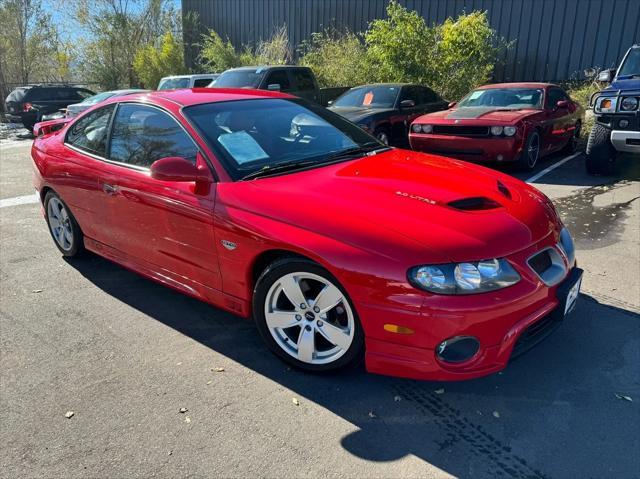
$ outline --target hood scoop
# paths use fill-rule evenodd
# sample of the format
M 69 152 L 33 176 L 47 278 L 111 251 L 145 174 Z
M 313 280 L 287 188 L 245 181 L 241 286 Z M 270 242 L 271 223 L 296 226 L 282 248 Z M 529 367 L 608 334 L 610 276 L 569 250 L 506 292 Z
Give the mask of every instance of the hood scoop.
M 448 206 L 461 211 L 479 211 L 496 209 L 502 207 L 501 204 L 489 198 L 483 197 L 470 197 L 468 198 L 464 198 L 447 203 Z
M 497 188 L 500 192 L 504 196 L 509 199 L 513 199 L 510 191 L 503 183 L 498 180 L 497 183 Z

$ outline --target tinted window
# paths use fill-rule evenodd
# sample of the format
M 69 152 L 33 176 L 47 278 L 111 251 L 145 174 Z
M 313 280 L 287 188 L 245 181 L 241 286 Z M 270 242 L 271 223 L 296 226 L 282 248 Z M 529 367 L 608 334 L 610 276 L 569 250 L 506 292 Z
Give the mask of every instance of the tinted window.
M 272 84 L 280 84 L 280 91 L 286 91 L 291 89 L 290 84 L 287 72 L 286 70 L 276 70 L 269 73 L 266 80 L 265 87 Z
M 517 88 L 489 88 L 475 90 L 466 95 L 458 104 L 458 108 L 470 107 L 505 108 L 513 109 L 530 108 L 540 108 L 542 100 L 543 89 Z
M 237 179 L 266 167 L 271 168 L 283 163 L 297 162 L 321 163 L 331 156 L 358 146 L 367 146 L 372 149 L 384 146 L 373 138 L 338 115 L 318 106 L 299 100 L 271 99 L 258 99 L 212 103 L 187 107 L 183 111 L 195 125 L 217 154 L 225 163 L 231 175 Z
M 379 108 L 390 108 L 394 106 L 397 97 L 400 90 L 400 86 L 364 86 L 351 89 L 334 101 L 333 106 L 340 107 L 356 107 Z
M 625 60 L 618 73 L 618 76 L 627 76 L 631 75 L 636 76 L 640 75 L 640 48 L 632 48 L 629 52 Z
M 105 156 L 109 122 L 114 107 L 111 105 L 92 112 L 75 122 L 67 134 L 66 142 L 76 147 L 90 152 L 100 156 Z
M 150 167 L 152 163 L 161 158 L 176 156 L 185 158 L 195 163 L 197 148 L 192 140 L 172 117 L 159 109 L 136 104 L 120 104 L 115 117 L 111 138 L 110 151 L 110 159 L 120 162 L 143 167 Z
M 206 87 L 211 83 L 212 79 L 213 78 L 203 78 L 199 79 L 196 79 L 194 82 L 194 87 L 198 88 L 199 87 Z
M 297 90 L 307 91 L 310 90 L 314 90 L 315 88 L 313 77 L 310 71 L 303 69 L 295 69 L 293 71 L 294 83 Z
M 422 93 L 422 89 L 418 87 L 414 86 L 408 86 L 403 88 L 401 97 L 401 101 L 406 100 L 413 100 L 417 106 L 418 105 L 424 103 L 424 99 Z
M 546 108 L 550 109 L 554 109 L 556 106 L 558 101 L 564 100 L 568 99 L 565 93 L 561 90 L 557 88 L 552 88 L 548 90 L 545 104 Z
M 428 88 L 424 87 L 421 88 L 425 103 L 433 103 L 441 101 L 440 97 L 432 90 Z
M 27 97 L 29 101 L 44 101 L 57 99 L 55 97 L 55 89 L 49 88 L 33 88 L 28 91 Z
M 189 85 L 189 78 L 183 78 L 170 78 L 162 79 L 158 87 L 158 90 L 178 89 L 183 88 L 187 88 Z
M 229 70 L 223 73 L 215 80 L 214 87 L 231 88 L 243 88 L 247 87 L 252 88 L 257 88 L 263 75 L 264 69 L 259 68 L 255 70 L 250 69 L 248 70 L 244 69 L 240 70 Z

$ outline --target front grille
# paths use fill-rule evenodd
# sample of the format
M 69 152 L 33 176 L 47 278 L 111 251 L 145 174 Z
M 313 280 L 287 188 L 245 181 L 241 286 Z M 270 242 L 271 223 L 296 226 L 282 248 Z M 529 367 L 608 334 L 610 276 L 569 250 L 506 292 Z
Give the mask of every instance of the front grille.
M 532 269 L 539 275 L 537 276 L 541 276 L 552 266 L 552 262 L 549 250 L 545 250 L 535 255 L 529 259 L 529 264 Z
M 454 125 L 433 125 L 433 133 L 443 135 L 472 136 L 489 136 L 489 127 L 484 126 Z
M 640 145 L 640 139 L 635 139 L 631 138 L 626 140 L 626 144 L 631 145 Z
M 431 148 L 427 151 L 445 156 L 450 155 L 459 155 L 478 156 L 482 156 L 484 153 L 484 151 L 479 149 L 466 149 L 462 150 L 442 149 L 431 149 Z
M 530 349 L 546 338 L 548 336 L 561 324 L 552 313 L 535 322 L 531 325 L 521 334 L 516 343 L 512 352 L 511 359 L 514 359 Z

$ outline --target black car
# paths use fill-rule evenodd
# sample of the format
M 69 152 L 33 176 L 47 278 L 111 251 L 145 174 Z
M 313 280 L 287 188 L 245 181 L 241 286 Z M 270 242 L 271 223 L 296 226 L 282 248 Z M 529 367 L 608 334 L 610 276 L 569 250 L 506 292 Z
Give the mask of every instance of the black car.
M 96 95 L 93 91 L 83 88 L 66 85 L 34 85 L 15 88 L 8 96 L 5 101 L 5 106 L 7 113 L 7 118 L 13 122 L 22 122 L 26 129 L 31 130 L 35 124 L 42 119 L 43 115 L 53 113 L 71 104 L 78 103 L 91 96 Z
M 421 85 L 397 83 L 388 83 L 357 86 L 347 91 L 330 104 L 329 109 L 341 115 L 375 136 L 386 144 L 401 146 L 407 146 L 409 128 L 412 121 L 422 114 L 443 110 L 448 107 L 448 103 L 430 88 Z

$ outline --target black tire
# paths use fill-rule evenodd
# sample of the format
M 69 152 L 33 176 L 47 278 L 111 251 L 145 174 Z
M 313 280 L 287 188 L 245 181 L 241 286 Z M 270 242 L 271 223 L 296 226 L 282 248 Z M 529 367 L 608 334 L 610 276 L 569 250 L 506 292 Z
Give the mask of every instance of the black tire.
M 596 123 L 591 130 L 586 147 L 586 151 L 585 164 L 587 172 L 592 175 L 609 175 L 613 173 L 615 164 L 616 155 L 617 153 L 610 140 L 611 130 L 602 125 Z
M 562 153 L 567 155 L 575 153 L 577 149 L 579 143 L 581 131 L 581 122 L 578 121 L 575 126 L 575 129 L 571 138 L 563 148 L 561 151 Z
M 540 134 L 536 131 L 532 131 L 527 138 L 523 151 L 517 161 L 518 168 L 525 170 L 530 170 L 535 167 L 540 157 L 540 153 L 542 149 Z
M 283 361 L 299 369 L 314 372 L 326 372 L 338 370 L 359 364 L 364 357 L 364 333 L 355 308 L 344 289 L 333 275 L 316 263 L 302 258 L 285 258 L 274 262 L 265 269 L 257 280 L 253 295 L 253 315 L 259 332 L 262 338 L 271 351 Z M 352 342 L 344 354 L 332 362 L 324 364 L 310 364 L 295 358 L 284 350 L 275 340 L 267 324 L 265 313 L 265 304 L 270 288 L 284 276 L 296 272 L 307 272 L 323 277 L 337 287 L 348 302 L 353 315 L 354 323 L 354 332 Z
M 386 145 L 389 146 L 391 141 L 389 130 L 385 127 L 378 127 L 374 132 L 374 136 L 380 141 Z
M 45 195 L 44 204 L 45 216 L 48 228 L 55 245 L 64 257 L 74 257 L 80 254 L 84 251 L 83 234 L 75 218 L 68 207 L 60 197 L 54 191 L 50 191 Z M 54 233 L 54 228 L 55 218 L 50 218 L 51 212 L 49 206 L 52 201 L 57 202 L 65 211 L 68 222 L 68 229 L 71 233 L 71 239 L 67 247 L 64 240 L 60 240 Z M 67 223 L 64 223 L 62 227 L 66 227 Z

